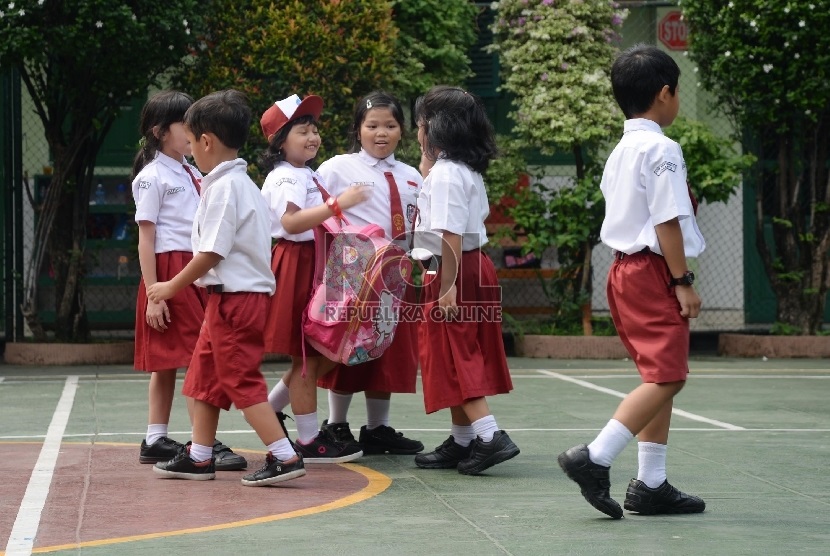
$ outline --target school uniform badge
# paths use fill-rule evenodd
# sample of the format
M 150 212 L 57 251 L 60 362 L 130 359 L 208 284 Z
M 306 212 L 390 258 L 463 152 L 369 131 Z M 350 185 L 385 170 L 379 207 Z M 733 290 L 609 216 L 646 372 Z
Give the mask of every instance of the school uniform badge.
M 655 168 L 654 171 L 655 175 L 660 176 L 666 171 L 676 172 L 677 164 L 669 161 L 664 161 Z

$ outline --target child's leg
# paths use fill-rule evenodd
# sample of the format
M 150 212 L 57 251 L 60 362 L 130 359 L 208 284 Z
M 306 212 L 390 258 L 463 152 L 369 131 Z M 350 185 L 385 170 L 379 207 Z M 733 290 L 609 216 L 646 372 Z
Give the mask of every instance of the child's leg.
M 170 418 L 172 405 L 175 394 L 176 369 L 151 372 L 148 390 L 149 408 L 148 425 L 157 427 L 162 425 L 165 429 L 162 434 L 151 434 L 149 430 L 146 439 L 147 444 L 150 445 L 163 436 L 167 436 L 167 429 Z
M 494 417 L 490 412 L 485 396 L 464 401 L 461 407 L 475 435 L 475 441 L 470 443 L 470 453 L 468 458 L 458 462 L 458 469 L 459 473 L 470 475 L 476 475 L 497 464 L 513 458 L 520 453 L 519 448 L 514 444 L 505 431 L 499 429 Z
M 364 392 L 367 414 L 367 429 L 371 430 L 381 426 L 389 426 L 389 420 L 391 401 L 391 392 L 369 391 Z
M 268 395 L 268 401 L 275 413 L 281 413 L 290 401 L 290 394 L 289 387 L 291 379 L 292 370 L 288 370 L 273 388 Z

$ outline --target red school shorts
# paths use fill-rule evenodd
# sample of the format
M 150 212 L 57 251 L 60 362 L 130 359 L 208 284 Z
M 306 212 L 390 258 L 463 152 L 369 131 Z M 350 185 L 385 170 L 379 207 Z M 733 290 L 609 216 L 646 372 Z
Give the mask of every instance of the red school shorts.
M 689 337 L 689 320 L 679 314 L 681 309 L 673 287 L 669 287 L 671 275 L 664 258 L 650 251 L 626 255 L 622 259 L 615 257 L 608 274 L 606 291 L 611 314 L 619 336 L 637 366 L 644 383 L 666 383 L 686 380 L 688 372 Z
M 214 293 L 209 295 L 204 321 L 193 355 L 190 366 L 186 374 L 182 394 L 226 410 L 230 410 L 231 402 L 239 410 L 267 401 L 267 386 L 260 369 L 264 352 L 263 331 L 270 297 L 267 293 L 239 292 L 235 293 Z

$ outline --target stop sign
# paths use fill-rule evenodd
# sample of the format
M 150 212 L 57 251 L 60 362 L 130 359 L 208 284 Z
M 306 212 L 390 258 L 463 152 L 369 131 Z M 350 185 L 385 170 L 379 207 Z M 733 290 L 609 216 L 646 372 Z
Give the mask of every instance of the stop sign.
M 669 50 L 687 50 L 687 43 L 688 29 L 685 21 L 681 19 L 681 11 L 671 11 L 664 16 L 660 21 L 658 25 L 658 38 Z

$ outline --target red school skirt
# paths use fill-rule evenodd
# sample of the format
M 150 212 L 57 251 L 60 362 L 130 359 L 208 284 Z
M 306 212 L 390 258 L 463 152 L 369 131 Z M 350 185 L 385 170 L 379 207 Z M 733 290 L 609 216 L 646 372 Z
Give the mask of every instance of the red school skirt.
M 671 275 L 664 258 L 652 252 L 642 252 L 615 258 L 609 271 L 606 289 L 611 315 L 619 336 L 635 363 L 643 381 L 647 383 L 666 383 L 686 380 L 688 372 L 688 360 L 690 336 L 688 319 L 680 315 L 680 304 L 676 297 L 674 287 L 668 287 Z
M 134 369 L 148 372 L 188 367 L 204 318 L 207 296 L 205 289 L 191 284 L 166 301 L 170 314 L 171 321 L 167 324 L 168 328 L 163 332 L 157 332 L 146 323 L 146 311 L 148 303 L 145 281 L 141 278 L 137 296 L 135 326 Z M 157 281 L 168 281 L 181 271 L 194 257 L 191 252 L 174 251 L 155 254 Z
M 457 297 L 461 320 L 449 322 L 443 319 L 437 307 L 441 278 L 441 270 L 423 287 L 424 313 L 419 332 L 419 352 L 426 412 L 431 413 L 445 408 L 459 406 L 467 400 L 509 392 L 513 387 L 504 350 L 501 325 L 501 292 L 493 263 L 487 255 L 479 250 L 463 252 L 459 266 L 459 275 L 456 279 Z
M 276 290 L 271 299 L 264 331 L 265 352 L 282 354 L 298 357 L 303 357 L 303 346 L 302 323 L 303 315 L 313 292 L 313 283 L 315 267 L 315 241 L 296 242 L 282 239 L 272 248 L 271 268 L 276 278 Z M 305 349 L 305 356 L 319 356 L 319 353 L 306 342 Z
M 317 381 L 317 385 L 322 388 L 331 389 L 346 392 L 374 391 L 394 393 L 414 393 L 416 389 L 418 362 L 418 323 L 408 312 L 402 311 L 401 318 L 396 326 L 393 342 L 379 358 L 368 362 L 353 366 L 339 365 Z M 414 308 L 417 301 L 417 289 L 413 286 L 408 286 L 405 293 L 404 302 Z

